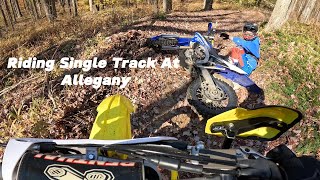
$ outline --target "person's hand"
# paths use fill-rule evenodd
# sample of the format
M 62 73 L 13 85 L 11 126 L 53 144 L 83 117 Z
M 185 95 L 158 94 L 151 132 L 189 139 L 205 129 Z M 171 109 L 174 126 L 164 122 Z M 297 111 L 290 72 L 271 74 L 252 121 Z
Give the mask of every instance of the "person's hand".
M 280 169 L 282 172 L 284 179 L 289 180 L 319 180 L 320 178 L 320 162 L 316 159 L 315 158 L 306 156 L 298 157 L 287 147 L 284 145 L 280 145 L 269 152 L 267 153 L 267 157 L 271 158 L 274 162 L 279 164 Z
M 221 37 L 224 39 L 229 39 L 230 38 L 229 34 L 225 33 L 221 33 L 220 36 Z
M 274 162 L 261 158 L 257 159 L 248 159 L 240 160 L 238 161 L 239 173 L 240 178 L 247 179 L 251 179 L 251 178 L 260 180 L 282 180 L 282 176 L 280 171 L 278 167 Z

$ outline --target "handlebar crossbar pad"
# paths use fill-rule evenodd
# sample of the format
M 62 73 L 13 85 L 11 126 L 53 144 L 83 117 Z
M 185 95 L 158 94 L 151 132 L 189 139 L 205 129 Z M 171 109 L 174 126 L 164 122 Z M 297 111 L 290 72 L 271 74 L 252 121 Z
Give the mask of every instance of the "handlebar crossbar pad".
M 52 155 L 39 154 L 28 152 L 22 158 L 19 165 L 18 169 L 17 178 L 18 180 L 47 179 L 71 179 L 75 180 L 92 179 L 122 179 L 126 180 L 130 179 L 142 179 L 142 162 L 110 162 L 91 160 L 77 159 Z

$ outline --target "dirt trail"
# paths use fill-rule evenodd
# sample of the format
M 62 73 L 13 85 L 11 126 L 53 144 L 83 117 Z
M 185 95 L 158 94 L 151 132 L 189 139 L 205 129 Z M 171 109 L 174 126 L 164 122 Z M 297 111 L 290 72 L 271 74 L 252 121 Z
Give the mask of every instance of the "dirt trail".
M 134 102 L 138 106 L 138 110 L 133 117 L 132 122 L 135 137 L 157 136 L 172 136 L 192 143 L 200 140 L 206 143 L 207 147 L 217 147 L 223 139 L 215 137 L 210 137 L 204 134 L 205 120 L 190 106 L 185 98 L 188 85 L 191 80 L 188 73 L 182 69 L 177 70 L 159 69 L 142 69 L 133 74 L 134 79 L 125 91 L 120 90 L 119 92 L 129 96 Z M 244 22 L 253 22 L 260 23 L 266 18 L 262 13 L 254 11 L 248 11 L 244 12 L 228 10 L 217 10 L 208 12 L 178 13 L 171 14 L 164 20 L 149 20 L 135 25 L 124 30 L 125 31 L 129 30 L 135 32 L 136 29 L 144 38 L 163 33 L 170 34 L 176 34 L 182 36 L 191 36 L 196 32 L 206 33 L 207 21 L 218 22 L 217 34 L 221 32 L 227 32 L 234 36 L 241 35 L 242 27 Z M 248 97 L 247 91 L 244 88 L 238 89 L 239 103 L 242 107 L 247 107 L 252 108 L 256 105 L 263 104 L 264 98 L 258 97 Z M 230 41 L 222 41 L 217 35 L 215 47 L 222 49 L 221 54 L 226 54 L 233 45 Z M 237 145 L 244 145 L 255 146 L 260 149 L 264 149 L 262 143 L 253 141 L 245 142 L 238 140 Z M 177 51 L 169 54 L 165 52 L 156 55 L 152 50 L 148 54 L 161 59 L 168 56 L 177 56 Z
M 94 120 L 96 106 L 108 95 L 118 93 L 128 96 L 138 109 L 132 119 L 133 133 L 135 137 L 158 136 L 173 136 L 191 143 L 201 140 L 210 148 L 218 146 L 222 138 L 210 137 L 204 134 L 205 122 L 186 101 L 185 96 L 190 79 L 189 74 L 181 68 L 173 70 L 158 68 L 153 69 L 141 69 L 137 70 L 127 69 L 116 71 L 110 68 L 102 69 L 98 71 L 89 71 L 85 76 L 131 76 L 132 80 L 126 88 L 122 89 L 105 86 L 96 90 L 89 86 L 74 86 L 66 88 L 59 86 L 60 81 L 49 76 L 40 77 L 36 83 L 30 84 L 22 84 L 8 93 L 7 93 L 0 106 L 0 117 L 4 119 L 11 113 L 5 110 L 9 107 L 23 105 L 21 118 L 31 118 L 28 114 L 34 98 L 44 98 L 43 112 L 50 108 L 55 107 L 50 116 L 43 117 L 31 127 L 27 127 L 23 132 L 23 136 L 36 137 L 65 138 L 88 138 L 92 124 Z M 162 33 L 191 36 L 197 31 L 202 33 L 206 32 L 208 21 L 218 22 L 217 32 L 227 32 L 234 36 L 240 35 L 242 27 L 244 22 L 252 22 L 261 23 L 267 19 L 262 13 L 254 11 L 215 10 L 207 12 L 177 13 L 172 13 L 164 20 L 147 20 L 133 26 L 124 28 L 121 32 L 106 38 L 99 48 L 90 54 L 90 57 L 82 55 L 84 60 L 97 55 L 100 59 L 112 59 L 112 57 L 121 57 L 129 59 L 142 59 L 148 57 L 157 58 L 160 62 L 165 57 L 176 57 L 178 52 L 168 53 L 170 52 L 155 53 L 152 49 L 145 47 L 145 38 Z M 241 89 L 238 92 L 240 104 L 244 107 L 252 107 L 257 104 L 263 104 L 263 98 L 258 97 L 248 98 L 245 90 Z M 217 37 L 216 47 L 222 48 L 222 53 L 227 52 L 232 45 L 231 41 L 223 42 Z M 248 141 L 245 145 L 263 149 L 262 142 Z M 252 76 L 259 86 L 262 79 L 253 72 Z M 244 145 L 244 141 L 238 140 L 237 145 Z M 11 132 L 5 132 L 6 136 L 15 135 Z M 43 130 L 34 132 L 34 130 L 39 128 Z
M 204 134 L 205 121 L 190 107 L 185 98 L 185 94 L 187 86 L 188 85 L 184 84 L 177 89 L 172 86 L 173 93 L 168 97 L 152 104 L 147 107 L 143 112 L 139 112 L 135 115 L 133 120 L 139 122 L 137 127 L 135 123 L 133 123 L 138 136 L 142 137 L 141 134 L 144 136 L 164 135 L 173 136 L 189 142 L 194 142 L 200 140 L 206 143 L 207 147 L 217 147 L 223 139 L 215 137 L 210 137 Z M 259 23 L 263 22 L 266 18 L 262 13 L 255 11 L 248 11 L 244 12 L 229 10 L 215 10 L 217 11 L 204 12 L 182 13 L 174 13 L 169 15 L 165 20 L 149 21 L 136 25 L 135 25 L 133 29 L 140 30 L 144 33 L 147 33 L 149 36 L 163 33 L 170 34 L 177 34 L 183 36 L 192 36 L 196 32 L 206 33 L 207 28 L 207 22 L 217 22 L 217 34 L 221 32 L 227 32 L 233 36 L 240 36 L 244 22 L 254 22 Z M 247 92 L 244 88 L 240 88 L 237 93 L 239 97 L 239 104 L 243 107 L 252 108 L 263 104 L 264 97 L 249 97 Z M 221 49 L 221 54 L 225 55 L 234 44 L 229 41 L 223 41 L 216 35 L 216 42 L 215 47 Z M 264 149 L 262 143 L 254 141 L 244 142 L 240 140 L 235 144 L 242 145 L 255 146 L 260 149 Z M 174 76 L 170 76 L 172 79 L 180 77 L 186 73 L 182 70 L 177 71 L 178 77 Z M 259 76 L 254 74 L 251 76 L 259 78 Z

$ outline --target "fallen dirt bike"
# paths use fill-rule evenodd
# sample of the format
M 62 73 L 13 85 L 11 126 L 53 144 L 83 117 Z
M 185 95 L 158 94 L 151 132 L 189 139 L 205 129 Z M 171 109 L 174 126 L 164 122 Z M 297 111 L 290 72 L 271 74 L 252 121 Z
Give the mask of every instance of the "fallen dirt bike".
M 205 36 L 197 32 L 195 34 L 193 38 L 181 38 L 177 36 L 169 35 L 161 35 L 150 38 L 152 48 L 155 47 L 158 49 L 167 50 L 174 50 L 179 49 L 180 51 L 179 55 L 180 65 L 188 69 L 192 74 L 194 79 L 187 91 L 187 96 L 189 103 L 195 107 L 199 113 L 207 117 L 221 113 L 231 109 L 237 107 L 238 103 L 238 99 L 235 90 L 233 89 L 234 83 L 238 84 L 245 87 L 250 91 L 259 94 L 261 90 L 246 74 L 243 70 L 218 55 L 217 51 L 213 47 L 215 30 L 211 22 L 208 25 L 208 35 Z
M 79 139 L 67 140 L 24 138 L 12 139 L 7 143 L 2 165 L 2 176 L 4 180 L 52 179 L 95 180 L 105 179 L 109 180 L 118 179 L 122 180 L 149 179 L 157 180 L 163 179 L 159 169 L 166 169 L 171 170 L 171 180 L 178 180 L 178 171 L 196 174 L 204 177 L 199 179 L 231 180 L 240 178 L 245 179 L 266 179 L 269 169 L 269 159 L 248 147 L 242 147 L 234 149 L 205 149 L 203 143 L 199 142 L 194 146 L 172 137 L 154 137 L 131 139 L 131 131 L 130 114 L 133 110 L 133 106 L 128 99 L 120 95 L 115 95 L 107 98 L 97 108 L 98 114 L 91 130 L 90 139 Z M 216 135 L 223 135 L 230 139 L 237 137 L 262 139 L 266 140 L 275 139 L 296 123 L 301 120 L 302 116 L 300 112 L 284 107 L 273 106 L 254 110 L 248 110 L 240 108 L 234 109 L 208 120 L 206 127 L 206 133 Z M 259 161 L 259 167 L 250 167 L 254 174 L 248 173 L 248 166 L 244 167 L 245 162 Z

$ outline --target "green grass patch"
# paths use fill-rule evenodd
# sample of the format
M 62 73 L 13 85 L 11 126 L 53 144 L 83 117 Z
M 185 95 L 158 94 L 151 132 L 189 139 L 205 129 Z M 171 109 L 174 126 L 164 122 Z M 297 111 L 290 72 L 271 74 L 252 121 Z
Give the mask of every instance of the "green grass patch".
M 268 78 L 266 83 L 267 85 L 265 93 L 266 96 L 270 102 L 291 107 L 301 110 L 306 117 L 302 125 L 302 135 L 305 140 L 301 142 L 297 149 L 298 153 L 316 153 L 320 146 L 319 124 L 308 128 L 308 125 L 315 124 L 310 121 L 319 118 L 319 113 L 314 113 L 320 110 L 320 48 L 319 44 L 320 36 L 319 32 L 320 28 L 316 26 L 306 25 L 295 23 L 289 23 L 282 29 L 275 32 L 261 32 L 262 41 L 261 46 L 262 57 L 265 61 L 261 67 L 256 71 L 266 74 L 272 74 L 272 78 Z M 313 138 L 310 138 L 310 133 Z
M 314 37 L 319 35 L 314 27 L 300 24 L 290 24 L 283 29 L 272 33 L 267 33 L 265 32 L 261 35 L 265 38 L 261 48 L 263 53 L 263 57 L 267 62 L 262 70 L 273 74 L 277 77 L 281 77 L 276 82 L 272 81 L 269 83 L 274 92 L 269 92 L 280 94 L 286 97 L 281 103 L 286 104 L 290 102 L 295 96 L 297 99 L 294 107 L 298 108 L 304 111 L 315 106 L 320 106 L 319 93 L 320 95 L 320 77 L 319 73 L 320 68 L 319 64 L 320 58 L 320 54 L 318 42 L 319 37 Z M 276 44 L 278 48 L 276 48 L 271 44 Z
M 305 139 L 302 143 L 301 142 L 297 148 L 297 152 L 300 152 L 298 153 L 308 155 L 313 154 L 313 155 L 317 154 L 318 151 L 320 146 L 320 134 L 315 131 L 315 130 L 312 132 L 314 137 L 310 138 Z

